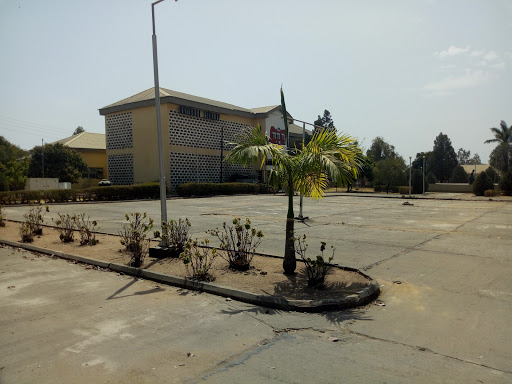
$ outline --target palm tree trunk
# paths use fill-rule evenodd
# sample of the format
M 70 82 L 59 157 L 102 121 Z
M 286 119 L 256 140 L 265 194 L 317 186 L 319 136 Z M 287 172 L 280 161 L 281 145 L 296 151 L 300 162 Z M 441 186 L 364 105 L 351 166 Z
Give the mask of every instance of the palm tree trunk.
M 294 223 L 293 198 L 294 192 L 291 177 L 288 183 L 288 209 L 286 225 L 285 244 L 285 254 L 284 258 L 283 263 L 284 274 L 289 275 L 295 274 L 296 264 L 295 252 L 294 245 Z

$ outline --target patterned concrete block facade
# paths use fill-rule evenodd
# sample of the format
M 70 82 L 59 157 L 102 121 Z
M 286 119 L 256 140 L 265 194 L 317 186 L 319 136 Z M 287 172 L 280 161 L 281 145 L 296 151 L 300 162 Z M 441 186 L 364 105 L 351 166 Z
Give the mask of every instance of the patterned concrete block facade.
M 261 172 L 254 168 L 245 168 L 239 165 L 228 164 L 222 160 L 232 148 L 232 143 L 237 141 L 244 130 L 260 125 L 272 141 L 271 132 L 284 129 L 284 124 L 279 106 L 248 109 L 217 101 L 160 88 L 163 151 L 166 182 L 173 190 L 180 184 L 188 182 L 223 182 L 240 180 L 255 181 L 261 178 Z M 116 185 L 124 185 L 152 181 L 158 181 L 159 177 L 155 110 L 154 101 L 154 87 L 140 93 L 100 109 L 99 113 L 105 117 L 106 144 L 109 179 Z M 295 136 L 299 136 L 298 127 L 294 126 L 290 131 Z

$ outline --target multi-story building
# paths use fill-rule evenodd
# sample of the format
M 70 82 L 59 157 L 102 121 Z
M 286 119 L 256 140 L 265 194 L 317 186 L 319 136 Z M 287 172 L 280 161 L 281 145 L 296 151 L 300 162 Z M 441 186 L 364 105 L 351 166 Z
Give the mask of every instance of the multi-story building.
M 255 181 L 261 178 L 261 172 L 255 168 L 245 168 L 236 164 L 227 164 L 223 159 L 236 141 L 243 130 L 259 125 L 274 143 L 282 145 L 284 137 L 284 125 L 280 105 L 249 109 L 218 101 L 160 88 L 161 116 L 164 165 L 167 184 L 173 189 L 180 184 L 187 182 L 222 182 L 240 180 Z M 154 87 L 105 107 L 99 110 L 100 115 L 105 116 L 106 146 L 109 178 L 113 184 L 122 185 L 159 180 L 158 153 Z M 302 137 L 302 127 L 290 124 L 290 139 Z M 292 116 L 288 114 L 288 119 L 293 120 Z

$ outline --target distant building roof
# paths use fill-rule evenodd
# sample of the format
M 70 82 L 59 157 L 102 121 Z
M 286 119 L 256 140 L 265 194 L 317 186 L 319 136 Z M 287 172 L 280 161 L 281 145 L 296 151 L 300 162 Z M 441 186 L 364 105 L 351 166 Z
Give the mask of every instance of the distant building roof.
M 477 164 L 475 173 L 478 174 L 482 172 L 487 170 L 490 166 L 491 165 L 485 164 Z M 470 174 L 474 169 L 475 171 L 475 165 L 473 164 L 465 164 L 467 165 L 462 165 L 462 166 L 466 172 L 466 173 Z
M 202 109 L 207 109 L 215 112 L 245 116 L 250 117 L 264 117 L 272 111 L 281 108 L 278 105 L 249 109 L 223 102 L 162 88 L 160 88 L 160 99 L 161 103 L 170 103 Z M 105 115 L 135 108 L 154 105 L 155 93 L 155 87 L 146 90 L 124 99 L 99 109 L 100 115 Z
M 302 135 L 303 131 L 303 127 L 295 124 L 289 124 L 288 126 L 290 134 L 291 133 Z M 311 130 L 306 129 L 306 135 L 312 136 L 313 134 Z
M 70 148 L 79 149 L 99 149 L 106 150 L 106 141 L 105 134 L 97 133 L 83 132 L 78 134 L 59 140 L 51 144 L 59 143 Z

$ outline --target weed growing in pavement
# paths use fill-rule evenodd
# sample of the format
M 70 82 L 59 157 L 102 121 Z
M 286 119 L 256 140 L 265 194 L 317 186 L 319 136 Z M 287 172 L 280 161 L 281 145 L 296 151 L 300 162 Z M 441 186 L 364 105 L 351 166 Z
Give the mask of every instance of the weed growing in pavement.
M 326 262 L 324 259 L 324 252 L 326 248 L 326 242 L 321 242 L 320 250 L 321 254 L 316 256 L 316 260 L 305 256 L 308 246 L 306 242 L 306 235 L 304 234 L 302 238 L 294 238 L 295 244 L 295 251 L 300 256 L 304 263 L 306 268 L 308 283 L 308 287 L 315 288 L 325 288 L 325 279 L 332 265 L 328 264 L 333 260 L 335 248 L 331 246 L 332 254 Z
M 209 239 L 199 242 L 196 238 L 193 242 L 190 238 L 184 245 L 184 250 L 179 256 L 185 265 L 187 269 L 192 268 L 192 278 L 202 281 L 213 281 L 214 277 L 209 272 L 210 269 L 217 255 L 217 248 L 208 249 Z
M 260 244 L 264 235 L 262 231 L 258 231 L 254 228 L 252 228 L 250 219 L 246 217 L 245 224 L 241 223 L 240 218 L 233 218 L 233 226 L 229 226 L 224 221 L 222 230 L 216 229 L 207 231 L 207 233 L 216 236 L 220 241 L 220 248 L 225 251 L 225 256 L 221 254 L 221 257 L 228 261 L 230 268 L 242 271 L 248 270 L 257 248 Z
M 128 223 L 123 224 L 123 229 L 119 233 L 121 239 L 121 243 L 131 255 L 130 265 L 136 267 L 140 267 L 143 263 L 145 257 L 148 252 L 149 244 L 150 240 L 147 238 L 147 234 L 153 227 L 154 223 L 152 218 L 148 218 L 146 213 L 142 214 L 137 212 L 135 213 L 125 214 L 125 218 Z

